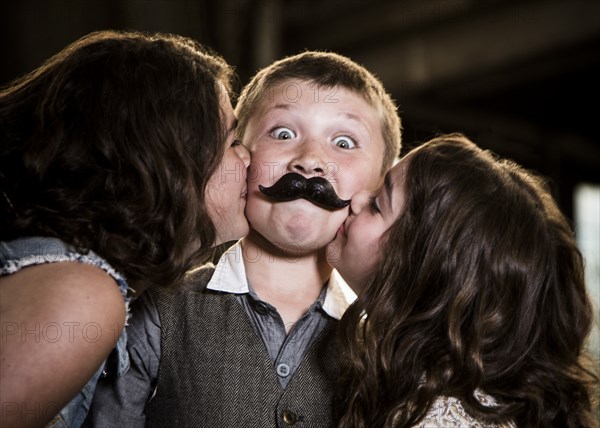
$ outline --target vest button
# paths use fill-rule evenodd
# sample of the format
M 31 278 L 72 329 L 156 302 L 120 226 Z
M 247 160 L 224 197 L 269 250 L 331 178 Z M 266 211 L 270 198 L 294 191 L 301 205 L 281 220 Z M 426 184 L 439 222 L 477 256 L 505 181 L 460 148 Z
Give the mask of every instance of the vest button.
M 293 412 L 289 410 L 285 410 L 283 413 L 283 421 L 288 425 L 294 425 L 297 421 L 298 419 L 296 413 Z
M 278 375 L 282 377 L 287 377 L 290 373 L 290 368 L 287 364 L 283 363 L 282 363 L 278 365 L 276 370 Z

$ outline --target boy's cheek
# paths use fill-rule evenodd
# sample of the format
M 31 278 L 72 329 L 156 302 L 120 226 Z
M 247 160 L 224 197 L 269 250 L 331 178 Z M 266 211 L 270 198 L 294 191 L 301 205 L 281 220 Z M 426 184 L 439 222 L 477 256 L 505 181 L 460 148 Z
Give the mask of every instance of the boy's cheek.
M 349 195 L 351 196 L 360 191 L 365 190 L 373 191 L 377 189 L 380 183 L 383 180 L 380 173 L 381 167 L 379 164 L 376 169 L 372 165 L 364 164 L 365 165 L 356 166 L 352 168 L 344 169 L 344 173 L 340 173 L 336 178 L 338 181 L 339 188 L 345 192 L 346 196 Z
M 360 173 L 356 173 L 352 174 L 340 174 L 334 178 L 334 185 L 340 197 L 344 199 L 349 199 L 353 196 L 360 191 L 367 189 L 370 183 L 369 177 L 361 175 Z

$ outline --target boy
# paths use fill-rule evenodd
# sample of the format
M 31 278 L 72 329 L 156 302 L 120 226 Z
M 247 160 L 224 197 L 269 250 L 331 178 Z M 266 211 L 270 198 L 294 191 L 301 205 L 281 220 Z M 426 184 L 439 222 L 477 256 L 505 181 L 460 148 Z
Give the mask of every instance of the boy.
M 205 268 L 192 273 L 187 287 L 174 293 L 160 292 L 149 294 L 139 300 L 128 330 L 132 366 L 125 376 L 99 386 L 90 416 L 97 426 L 151 425 L 226 427 L 261 427 L 294 425 L 308 427 L 331 427 L 331 402 L 338 365 L 335 344 L 335 326 L 354 296 L 326 262 L 325 247 L 333 239 L 349 211 L 318 204 L 305 192 L 300 199 L 278 201 L 262 192 L 277 183 L 285 188 L 288 177 L 321 177 L 330 182 L 337 199 L 349 200 L 356 191 L 366 188 L 375 189 L 400 150 L 400 124 L 395 105 L 378 80 L 362 67 L 337 53 L 307 52 L 280 60 L 260 71 L 242 91 L 237 107 L 239 139 L 251 150 L 252 161 L 248 174 L 248 196 L 246 214 L 251 227 L 250 234 L 225 253 L 215 268 Z

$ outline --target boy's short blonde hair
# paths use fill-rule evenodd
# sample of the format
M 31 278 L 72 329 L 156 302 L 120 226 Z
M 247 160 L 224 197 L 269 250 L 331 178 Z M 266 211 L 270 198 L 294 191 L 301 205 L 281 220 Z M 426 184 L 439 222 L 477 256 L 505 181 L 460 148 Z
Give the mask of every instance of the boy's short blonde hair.
M 259 71 L 243 89 L 237 102 L 236 113 L 239 122 L 237 129 L 238 136 L 243 137 L 250 117 L 256 112 L 256 108 L 270 89 L 276 85 L 286 80 L 296 79 L 313 82 L 319 87 L 332 88 L 337 86 L 354 92 L 360 95 L 374 108 L 379 112 L 381 119 L 381 132 L 385 144 L 382 171 L 382 175 L 389 169 L 400 152 L 401 142 L 401 122 L 396 105 L 379 80 L 370 72 L 360 65 L 346 57 L 332 52 L 307 51 L 302 53 L 284 58 L 275 62 Z

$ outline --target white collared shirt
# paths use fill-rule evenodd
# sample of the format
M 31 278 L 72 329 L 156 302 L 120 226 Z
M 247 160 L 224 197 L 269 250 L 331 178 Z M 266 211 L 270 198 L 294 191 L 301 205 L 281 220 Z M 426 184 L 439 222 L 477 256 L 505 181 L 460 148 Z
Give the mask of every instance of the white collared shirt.
M 250 287 L 247 279 L 245 267 L 243 260 L 241 241 L 238 241 L 223 254 L 218 262 L 214 273 L 207 286 L 207 289 L 235 294 L 245 294 L 250 292 Z M 328 282 L 325 300 L 322 306 L 324 311 L 334 319 L 339 320 L 350 304 L 356 299 L 356 295 L 335 269 L 332 274 Z

